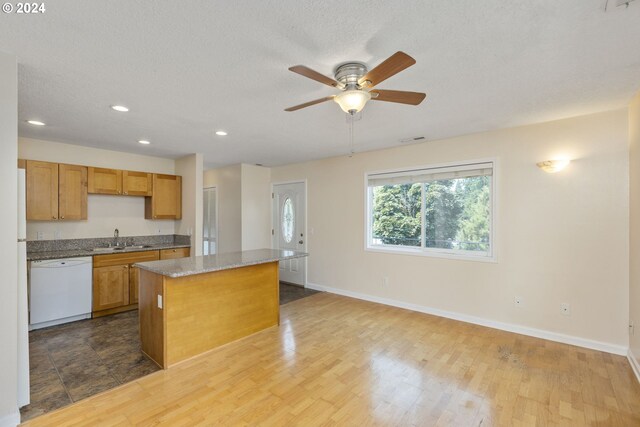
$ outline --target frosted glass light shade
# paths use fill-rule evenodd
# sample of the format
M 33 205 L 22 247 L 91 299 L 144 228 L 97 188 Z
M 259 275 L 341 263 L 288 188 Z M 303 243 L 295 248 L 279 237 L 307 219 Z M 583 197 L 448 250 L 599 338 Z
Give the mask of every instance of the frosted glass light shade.
M 367 101 L 371 99 L 371 95 L 369 92 L 362 90 L 348 90 L 341 93 L 334 97 L 334 101 L 339 104 L 342 110 L 347 113 L 356 112 L 360 112 L 364 107 Z
M 560 171 L 564 169 L 571 161 L 567 159 L 561 159 L 559 160 L 550 160 L 542 162 L 537 163 L 537 166 L 544 171 L 548 173 L 555 173 Z

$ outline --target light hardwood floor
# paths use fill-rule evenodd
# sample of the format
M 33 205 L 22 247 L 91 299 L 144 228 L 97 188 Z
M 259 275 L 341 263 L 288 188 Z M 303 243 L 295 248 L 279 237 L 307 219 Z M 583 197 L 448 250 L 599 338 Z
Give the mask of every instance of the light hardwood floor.
M 28 422 L 27 426 L 106 425 L 164 425 L 177 426 L 214 425 L 313 426 L 318 425 L 373 426 L 526 426 L 530 425 L 623 426 L 640 425 L 640 388 L 625 358 L 608 354 L 325 293 L 321 293 L 281 307 L 281 325 L 264 331 L 185 362 L 166 371 L 161 371 Z

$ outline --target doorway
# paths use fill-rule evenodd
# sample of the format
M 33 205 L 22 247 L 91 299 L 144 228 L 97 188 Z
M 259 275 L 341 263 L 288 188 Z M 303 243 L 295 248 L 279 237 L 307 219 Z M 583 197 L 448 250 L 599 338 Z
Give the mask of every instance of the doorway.
M 217 192 L 216 187 L 203 188 L 203 256 L 217 254 L 217 232 L 218 228 L 217 219 Z
M 306 182 L 295 182 L 291 183 L 273 184 L 272 201 L 272 248 L 302 251 L 306 251 Z M 298 258 L 279 262 L 279 273 L 281 281 L 300 286 L 306 286 L 306 258 Z

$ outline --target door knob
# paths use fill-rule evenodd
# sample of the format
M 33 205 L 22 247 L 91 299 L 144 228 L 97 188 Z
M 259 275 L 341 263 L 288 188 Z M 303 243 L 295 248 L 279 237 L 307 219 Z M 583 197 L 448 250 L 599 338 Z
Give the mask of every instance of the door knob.
M 298 240 L 300 241 L 297 243 L 302 244 L 304 243 L 303 240 Z

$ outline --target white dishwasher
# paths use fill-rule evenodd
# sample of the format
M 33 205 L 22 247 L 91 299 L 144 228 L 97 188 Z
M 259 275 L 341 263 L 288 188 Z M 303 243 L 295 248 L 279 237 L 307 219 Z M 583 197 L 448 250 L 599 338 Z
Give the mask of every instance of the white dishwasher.
M 92 301 L 92 257 L 73 258 L 32 261 L 30 271 L 29 308 L 29 330 L 32 330 L 91 317 Z

